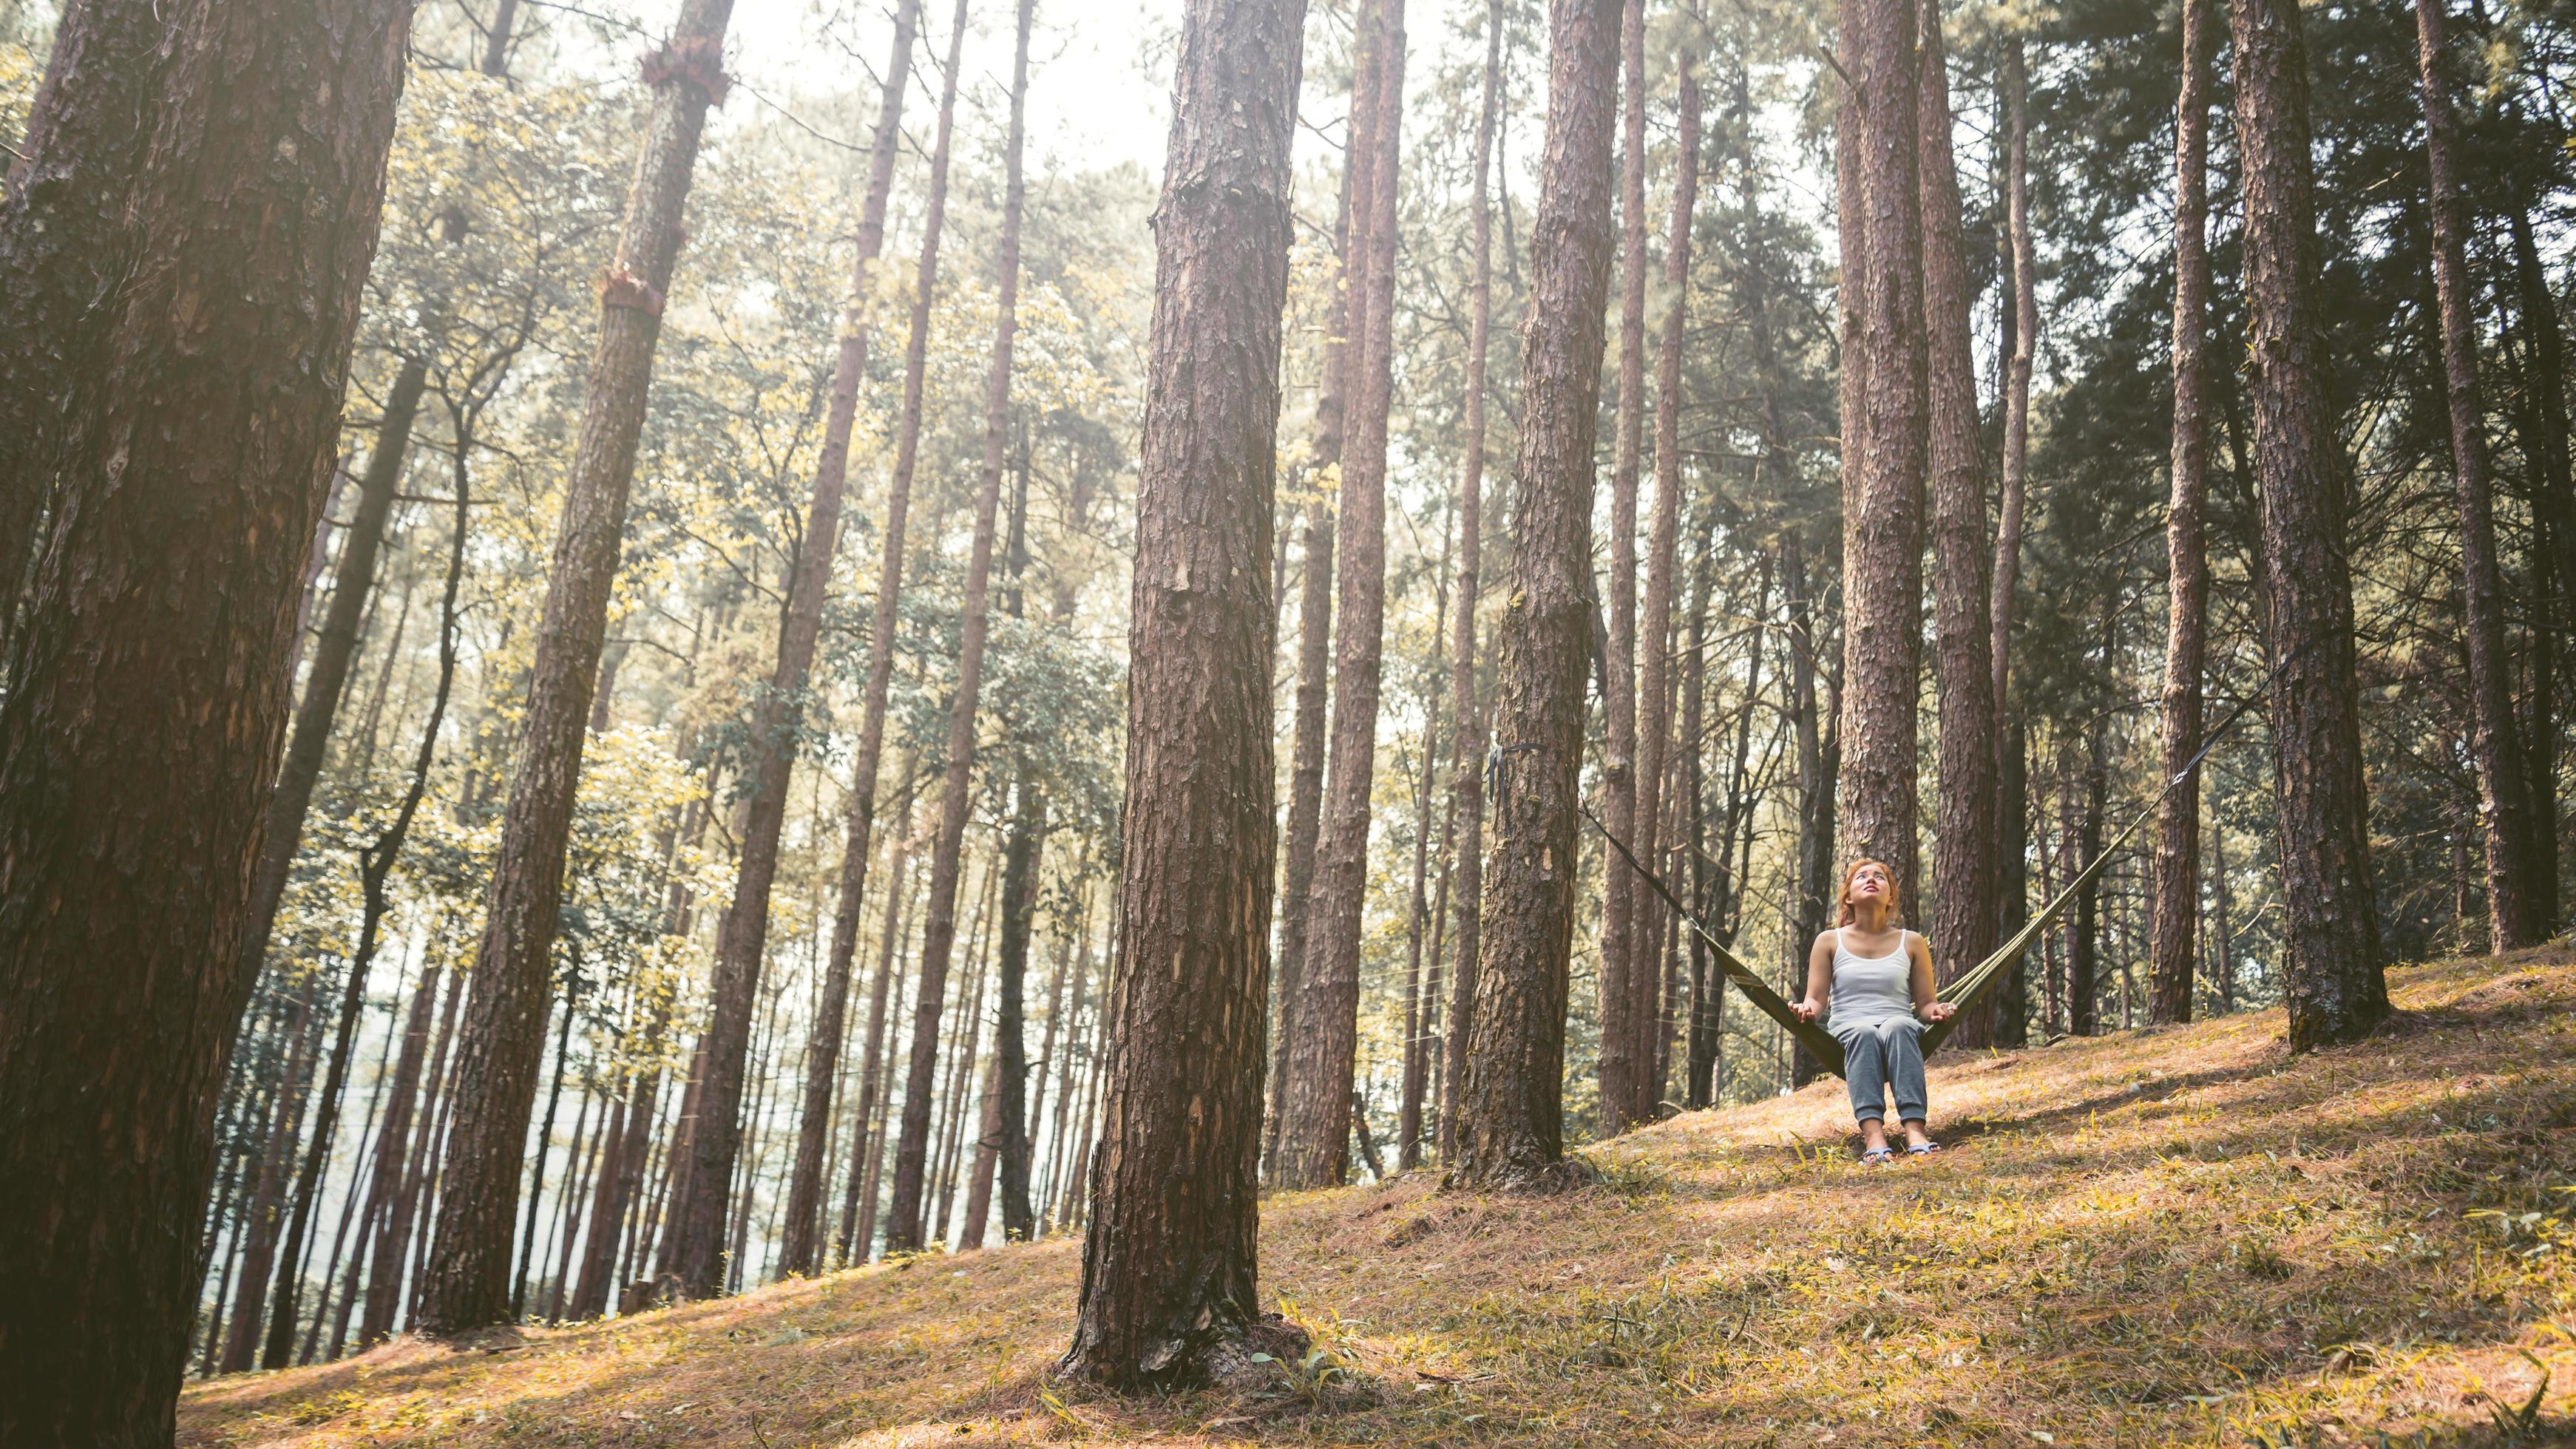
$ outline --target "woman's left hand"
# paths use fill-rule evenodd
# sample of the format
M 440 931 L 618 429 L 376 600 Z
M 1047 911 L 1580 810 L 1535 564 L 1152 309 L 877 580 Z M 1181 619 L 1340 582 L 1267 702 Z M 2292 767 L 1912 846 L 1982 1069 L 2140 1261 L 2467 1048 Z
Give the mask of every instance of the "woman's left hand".
M 1923 1015 L 1928 1022 L 1936 1023 L 1948 1020 L 1956 1014 L 1957 1008 L 1954 1003 L 1935 1001 L 1925 1008 Z

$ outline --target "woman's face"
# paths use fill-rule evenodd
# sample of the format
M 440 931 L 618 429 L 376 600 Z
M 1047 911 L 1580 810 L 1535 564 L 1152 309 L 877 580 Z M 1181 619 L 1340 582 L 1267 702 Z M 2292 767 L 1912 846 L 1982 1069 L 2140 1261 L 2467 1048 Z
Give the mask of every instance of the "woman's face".
M 1865 902 L 1885 902 L 1889 897 L 1892 883 L 1886 870 L 1874 862 L 1862 866 L 1850 877 L 1846 890 L 1847 898 L 1855 905 Z

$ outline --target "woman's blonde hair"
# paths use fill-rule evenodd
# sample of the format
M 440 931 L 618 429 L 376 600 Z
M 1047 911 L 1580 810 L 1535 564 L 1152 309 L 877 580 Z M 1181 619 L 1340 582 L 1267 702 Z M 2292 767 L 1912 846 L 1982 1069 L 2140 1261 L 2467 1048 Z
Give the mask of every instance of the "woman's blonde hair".
M 1849 862 L 1843 872 L 1837 898 L 1839 910 L 1838 927 L 1855 924 L 1855 913 L 1850 900 L 1850 882 L 1862 868 L 1876 866 L 1888 875 L 1889 885 L 1887 900 L 1888 920 L 1892 923 L 1899 922 L 1901 904 L 1893 868 L 1884 862 L 1872 857 L 1860 857 Z

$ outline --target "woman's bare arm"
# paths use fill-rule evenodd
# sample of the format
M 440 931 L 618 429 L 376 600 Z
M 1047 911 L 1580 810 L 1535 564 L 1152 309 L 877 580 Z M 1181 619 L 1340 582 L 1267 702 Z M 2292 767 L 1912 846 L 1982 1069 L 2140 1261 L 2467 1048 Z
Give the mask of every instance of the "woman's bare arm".
M 1911 963 L 1910 986 L 1916 1016 L 1928 1022 L 1937 1022 L 1955 1014 L 1955 1005 L 1938 1001 L 1934 967 L 1927 939 L 1918 933 L 1908 932 L 1905 938 Z
M 1805 996 L 1801 1001 L 1792 1004 L 1792 1009 L 1802 1020 L 1813 1021 L 1824 1015 L 1830 994 L 1833 962 L 1832 932 L 1819 934 L 1811 944 Z

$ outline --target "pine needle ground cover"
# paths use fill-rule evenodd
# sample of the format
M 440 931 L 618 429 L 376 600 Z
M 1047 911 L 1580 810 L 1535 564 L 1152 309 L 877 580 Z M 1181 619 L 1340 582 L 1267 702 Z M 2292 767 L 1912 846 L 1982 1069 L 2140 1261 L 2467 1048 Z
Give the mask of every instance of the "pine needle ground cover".
M 2278 1010 L 2009 1054 L 1952 1053 L 1931 1074 L 1943 1154 L 1886 1169 L 1855 1167 L 1839 1082 L 1755 1106 L 1689 1114 L 1590 1150 L 1591 1184 L 1537 1200 L 1442 1194 L 1429 1173 L 1379 1186 L 1276 1198 L 1265 1206 L 1263 1286 L 1317 1343 L 1268 1386 L 1133 1403 L 1062 1389 L 1044 1371 L 1069 1336 L 1079 1242 L 917 1258 L 605 1323 L 523 1333 L 465 1352 L 405 1339 L 340 1364 L 193 1386 L 180 1407 L 183 1446 L 724 1446 L 729 1449 L 1005 1444 L 2543 1445 L 2576 1442 L 2576 954 L 2555 949 L 2392 972 L 2401 1019 L 2372 1042 L 2290 1061 Z

